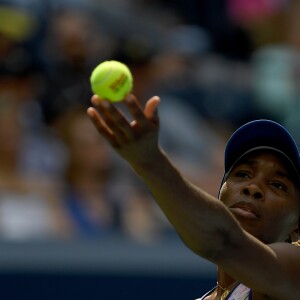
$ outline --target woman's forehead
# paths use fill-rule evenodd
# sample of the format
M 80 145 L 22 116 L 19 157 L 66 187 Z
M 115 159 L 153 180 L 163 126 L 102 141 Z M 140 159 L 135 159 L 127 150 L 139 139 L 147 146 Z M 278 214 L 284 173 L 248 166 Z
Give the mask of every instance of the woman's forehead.
M 245 163 L 253 165 L 257 164 L 260 161 L 266 161 L 270 162 L 279 167 L 281 167 L 288 170 L 288 169 L 292 167 L 289 162 L 284 156 L 279 154 L 274 151 L 266 150 L 258 150 L 260 151 L 255 151 L 250 153 L 246 155 L 237 162 L 236 165 L 246 164 Z
M 267 161 L 273 164 L 275 169 L 276 166 L 277 172 L 280 168 L 280 171 L 285 173 L 287 177 L 291 179 L 298 189 L 299 189 L 299 176 L 291 162 L 283 155 L 279 152 L 274 151 L 267 149 L 259 149 L 261 150 L 253 151 L 246 155 L 242 158 L 236 163 L 236 167 L 241 165 L 244 164 L 253 165 L 258 164 L 259 161 Z

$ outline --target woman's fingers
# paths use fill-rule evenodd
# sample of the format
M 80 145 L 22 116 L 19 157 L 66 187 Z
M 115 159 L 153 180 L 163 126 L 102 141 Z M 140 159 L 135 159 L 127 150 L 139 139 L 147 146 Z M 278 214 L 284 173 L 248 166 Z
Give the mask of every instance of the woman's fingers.
M 93 110 L 89 111 L 90 116 L 98 129 L 98 130 L 105 138 L 109 140 L 109 142 L 115 146 L 122 146 L 120 145 L 129 141 L 133 136 L 130 125 L 128 121 L 121 112 L 117 109 L 110 103 L 106 100 L 100 100 L 97 96 L 93 96 L 91 100 L 97 110 Z M 96 116 L 92 115 L 96 113 Z
M 130 125 L 130 123 L 126 118 L 121 111 L 117 109 L 114 105 L 109 102 L 105 100 L 99 100 L 101 101 L 97 104 L 97 108 L 102 117 L 106 124 L 114 134 L 115 138 L 119 144 L 125 143 L 133 139 L 134 138 L 134 134 Z
M 157 96 L 155 96 L 151 98 L 147 101 L 145 108 L 144 113 L 146 117 L 146 118 L 151 119 L 155 122 L 158 122 L 158 115 L 157 108 L 160 102 L 160 98 Z
M 159 103 L 159 97 L 155 96 L 148 100 L 147 102 L 144 111 L 137 99 L 132 95 L 129 95 L 125 101 L 125 102 L 128 108 L 134 119 L 135 120 L 131 123 L 134 128 L 135 128 L 136 132 L 136 133 L 140 134 L 141 132 L 148 131 L 152 129 L 153 129 L 153 125 L 157 126 L 158 124 L 158 117 L 156 113 L 156 109 Z
M 107 100 L 103 100 L 94 95 L 91 100 L 95 108 L 90 108 L 86 111 L 98 130 L 114 147 L 118 147 L 131 141 L 135 140 L 142 135 L 156 128 L 158 124 L 157 107 L 159 103 L 159 97 L 155 96 L 148 100 L 144 110 L 138 101 L 133 95 L 129 95 L 124 102 L 127 106 L 129 111 L 133 117 L 133 121 L 131 122 L 125 117 L 123 113 Z
M 116 140 L 115 137 L 114 133 L 112 131 L 107 125 L 101 117 L 97 111 L 94 107 L 89 107 L 87 110 L 87 114 L 93 123 L 100 134 L 114 147 L 119 147 L 119 145 Z

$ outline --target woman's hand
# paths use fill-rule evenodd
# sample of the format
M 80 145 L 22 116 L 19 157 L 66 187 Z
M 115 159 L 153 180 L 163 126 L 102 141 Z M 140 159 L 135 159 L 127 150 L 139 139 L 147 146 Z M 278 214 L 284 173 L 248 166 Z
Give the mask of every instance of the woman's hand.
M 91 100 L 94 107 L 89 107 L 87 113 L 98 131 L 119 154 L 133 166 L 144 165 L 150 164 L 154 162 L 156 156 L 159 152 L 158 140 L 159 124 L 159 120 L 157 112 L 157 107 L 160 101 L 159 97 L 155 96 L 151 98 L 147 101 L 144 110 L 134 95 L 129 95 L 124 101 L 133 119 L 132 121 L 128 120 L 122 112 L 115 105 L 108 101 L 100 99 L 95 94 Z

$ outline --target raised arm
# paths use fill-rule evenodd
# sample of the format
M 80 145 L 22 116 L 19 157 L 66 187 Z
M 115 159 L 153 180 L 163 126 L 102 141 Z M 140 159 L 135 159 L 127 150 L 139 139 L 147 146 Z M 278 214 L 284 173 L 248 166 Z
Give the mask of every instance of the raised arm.
M 135 98 L 131 94 L 125 102 L 134 120 L 128 121 L 116 107 L 107 101 L 101 100 L 94 96 L 92 102 L 96 108 L 90 107 L 87 112 L 99 132 L 111 145 L 131 166 L 150 190 L 159 205 L 184 242 L 192 251 L 216 264 L 229 275 L 261 293 L 266 294 L 276 299 L 298 299 L 300 271 L 297 266 L 300 259 L 300 251 L 296 247 L 286 244 L 265 245 L 242 229 L 236 219 L 225 205 L 219 200 L 187 181 L 173 164 L 158 144 L 159 124 L 157 109 L 160 101 L 158 97 L 154 97 L 147 101 L 144 110 Z
M 87 110 L 89 116 L 100 133 L 111 145 L 132 167 L 146 185 L 173 226 L 187 246 L 200 255 L 205 257 L 210 256 L 214 257 L 216 253 L 224 244 L 224 238 L 232 231 L 232 227 L 238 227 L 237 223 L 221 202 L 193 185 L 185 179 L 160 147 L 158 143 L 159 123 L 157 112 L 157 107 L 160 101 L 158 97 L 151 98 L 146 104 L 144 112 L 136 99 L 132 96 L 128 97 L 125 102 L 134 120 L 129 122 L 117 108 L 106 100 L 99 100 L 95 95 L 91 100 L 97 109 L 91 107 Z

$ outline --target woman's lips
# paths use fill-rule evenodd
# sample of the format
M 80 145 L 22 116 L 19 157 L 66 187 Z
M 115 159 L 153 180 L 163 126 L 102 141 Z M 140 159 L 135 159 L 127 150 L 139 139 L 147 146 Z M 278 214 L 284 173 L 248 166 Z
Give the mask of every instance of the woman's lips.
M 250 203 L 240 202 L 231 206 L 230 209 L 232 212 L 243 217 L 251 219 L 257 219 L 261 216 L 260 215 L 256 207 Z

